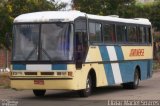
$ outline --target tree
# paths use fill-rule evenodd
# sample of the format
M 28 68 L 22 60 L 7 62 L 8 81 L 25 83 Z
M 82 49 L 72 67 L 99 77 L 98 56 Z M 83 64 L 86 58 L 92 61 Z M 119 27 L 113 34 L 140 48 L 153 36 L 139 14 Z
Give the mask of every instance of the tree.
M 72 1 L 73 3 L 73 8 L 79 10 L 83 12 L 94 14 L 103 15 L 114 15 L 112 14 L 117 15 L 126 15 L 126 9 L 130 7 L 135 4 L 135 0 L 74 0 Z
M 149 17 L 156 31 L 160 31 L 160 0 L 156 0 L 158 1 L 153 3 L 155 4 L 153 4 L 151 13 Z
M 23 3 L 22 0 L 13 0 L 9 3 L 12 5 L 12 11 L 14 11 L 12 15 L 14 16 L 12 17 L 15 17 L 21 14 L 31 12 L 43 11 L 54 10 L 58 10 L 65 7 L 67 5 L 63 3 L 59 4 L 55 3 L 54 0 L 50 1 L 44 0 L 23 0 Z
M 156 31 L 160 31 L 160 0 L 155 0 L 155 2 L 153 3 L 141 4 L 143 3 L 137 3 L 136 0 L 73 0 L 73 7 L 74 9 L 79 10 L 83 12 L 94 14 L 101 15 L 119 15 L 120 17 L 129 18 L 147 18 L 151 21 L 153 26 Z
M 10 11 L 11 13 L 9 6 L 7 6 L 7 2 L 5 1 L 1 1 L 0 4 L 0 48 L 4 47 L 5 41 L 5 32 L 8 32 L 8 30 L 11 30 L 11 26 L 10 28 L 11 24 L 12 19 L 10 15 L 9 17 Z
M 54 10 L 58 10 L 63 8 L 67 5 L 64 3 L 59 4 L 55 2 L 54 1 L 54 0 L 49 1 L 45 0 L 2 0 L 4 1 L 0 1 L 0 48 L 5 47 L 5 34 L 8 33 L 11 35 L 12 33 L 12 23 L 14 18 L 21 14 L 25 13 L 41 11 Z

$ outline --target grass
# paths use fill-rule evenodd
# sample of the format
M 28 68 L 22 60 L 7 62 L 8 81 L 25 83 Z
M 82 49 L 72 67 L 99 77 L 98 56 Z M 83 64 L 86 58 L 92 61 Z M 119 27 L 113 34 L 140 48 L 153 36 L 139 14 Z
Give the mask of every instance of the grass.
M 160 70 L 160 63 L 159 62 L 154 60 L 153 63 L 153 70 L 157 70 L 155 71 Z

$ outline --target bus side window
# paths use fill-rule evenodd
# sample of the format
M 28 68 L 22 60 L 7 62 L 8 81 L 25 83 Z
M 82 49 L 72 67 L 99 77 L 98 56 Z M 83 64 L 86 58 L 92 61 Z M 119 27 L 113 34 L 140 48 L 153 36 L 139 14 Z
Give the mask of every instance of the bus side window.
M 90 43 L 97 43 L 101 42 L 101 24 L 100 23 L 90 22 L 89 23 L 89 39 Z
M 146 28 L 146 34 L 148 42 L 147 40 L 147 42 L 150 44 L 152 41 L 151 32 L 151 28 Z
M 118 43 L 122 43 L 126 41 L 126 26 L 124 25 L 116 25 L 116 31 L 117 41 Z
M 137 29 L 139 29 L 139 43 L 146 43 L 146 39 L 145 28 L 142 26 L 141 26 Z
M 105 38 L 103 38 L 105 43 L 109 43 L 116 42 L 115 29 L 115 25 L 113 24 L 107 24 L 103 26 L 103 35 L 104 33 L 103 37 Z
M 138 37 L 136 31 L 136 26 L 128 26 L 128 32 L 127 37 L 128 43 L 137 43 L 138 41 Z

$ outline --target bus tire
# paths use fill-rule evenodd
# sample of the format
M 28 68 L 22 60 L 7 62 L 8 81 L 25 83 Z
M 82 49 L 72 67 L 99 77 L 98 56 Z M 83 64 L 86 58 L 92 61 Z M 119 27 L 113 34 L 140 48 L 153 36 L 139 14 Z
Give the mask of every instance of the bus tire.
M 43 97 L 45 94 L 46 90 L 33 90 L 34 95 L 37 97 Z
M 87 97 L 91 95 L 92 89 L 92 79 L 90 75 L 88 75 L 86 82 L 86 88 L 79 91 L 79 96 L 82 97 Z
M 140 75 L 138 69 L 136 69 L 134 75 L 134 81 L 133 82 L 125 83 L 121 84 L 123 85 L 123 88 L 128 89 L 137 89 L 139 85 Z

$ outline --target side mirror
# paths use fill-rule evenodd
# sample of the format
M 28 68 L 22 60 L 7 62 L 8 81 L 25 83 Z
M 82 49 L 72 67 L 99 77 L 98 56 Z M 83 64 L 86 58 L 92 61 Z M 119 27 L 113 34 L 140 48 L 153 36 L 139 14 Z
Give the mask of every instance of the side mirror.
M 10 50 L 11 44 L 11 37 L 8 32 L 7 34 L 6 32 L 5 38 L 6 42 L 5 40 L 5 45 L 8 50 Z

